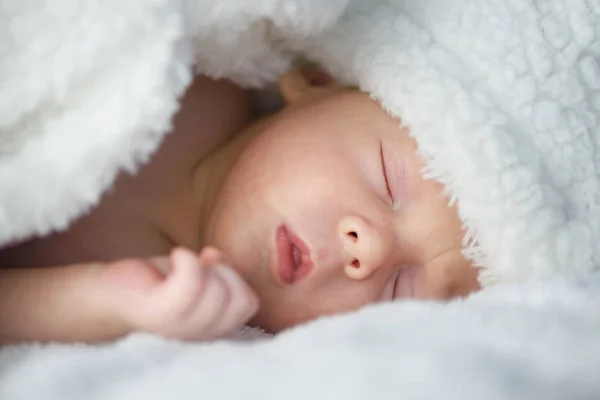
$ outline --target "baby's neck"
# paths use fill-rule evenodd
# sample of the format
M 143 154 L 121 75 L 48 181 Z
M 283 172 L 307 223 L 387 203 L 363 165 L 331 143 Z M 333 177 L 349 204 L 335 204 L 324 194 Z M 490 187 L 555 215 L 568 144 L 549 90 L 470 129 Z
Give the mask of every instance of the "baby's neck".
M 260 129 L 260 128 L 268 119 L 261 119 L 216 149 L 197 165 L 193 172 L 192 183 L 190 189 L 190 195 L 197 214 L 196 222 L 199 230 L 197 249 L 203 248 L 206 244 L 206 235 L 209 227 L 211 216 L 217 204 L 219 195 L 221 188 L 232 168 L 235 164 L 239 156 L 244 150 L 249 142 Z

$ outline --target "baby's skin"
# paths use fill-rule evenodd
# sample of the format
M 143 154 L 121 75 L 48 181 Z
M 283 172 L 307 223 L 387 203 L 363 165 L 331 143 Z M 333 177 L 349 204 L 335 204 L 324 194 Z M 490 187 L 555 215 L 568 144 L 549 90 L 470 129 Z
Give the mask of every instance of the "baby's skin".
M 340 86 L 321 71 L 306 69 L 289 72 L 280 80 L 280 91 L 287 105 L 281 112 L 253 123 L 236 135 L 217 123 L 212 128 L 212 146 L 199 142 L 206 126 L 199 109 L 206 106 L 205 91 L 189 90 L 176 121 L 175 129 L 153 159 L 136 177 L 122 177 L 93 212 L 77 221 L 70 230 L 5 251 L 2 263 L 9 267 L 51 266 L 30 271 L 46 271 L 38 286 L 50 280 L 63 289 L 60 296 L 47 289 L 46 302 L 58 306 L 49 310 L 65 321 L 65 315 L 81 316 L 79 328 L 67 335 L 55 322 L 45 335 L 34 329 L 42 317 L 34 301 L 23 307 L 18 300 L 26 298 L 27 288 L 16 290 L 28 269 L 6 269 L 13 274 L 13 304 L 2 299 L 2 316 L 9 315 L 18 327 L 1 335 L 8 340 L 107 340 L 140 330 L 180 339 L 202 340 L 218 337 L 246 322 L 276 332 L 321 316 L 354 310 L 371 303 L 407 298 L 444 300 L 478 291 L 477 271 L 461 253 L 464 233 L 455 208 L 448 205 L 439 183 L 421 178 L 422 163 L 410 133 L 366 94 Z M 238 111 L 240 124 L 250 116 Z M 0 294 L 11 287 L 0 283 Z M 69 303 L 69 299 L 82 299 L 80 304 Z M 210 154 L 197 150 L 211 148 Z M 89 262 L 86 268 L 74 265 Z
M 206 155 L 229 140 L 254 119 L 251 94 L 228 83 L 197 77 L 181 101 L 181 108 L 173 122 L 173 132 L 168 134 L 149 164 L 140 169 L 134 177 L 123 173 L 94 210 L 73 223 L 69 230 L 3 250 L 0 255 L 0 344 L 28 341 L 93 342 L 111 340 L 139 330 L 178 339 L 201 340 L 216 338 L 238 327 L 254 314 L 258 307 L 258 299 L 254 292 L 229 265 L 222 252 L 209 247 L 200 248 L 196 238 L 196 210 L 189 192 L 194 171 Z M 170 230 L 170 224 L 176 224 L 177 230 Z

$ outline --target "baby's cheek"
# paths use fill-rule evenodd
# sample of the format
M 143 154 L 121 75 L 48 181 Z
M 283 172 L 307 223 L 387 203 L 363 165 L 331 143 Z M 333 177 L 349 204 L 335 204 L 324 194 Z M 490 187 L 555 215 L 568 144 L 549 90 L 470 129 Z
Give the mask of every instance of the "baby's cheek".
M 421 298 L 441 300 L 447 300 L 468 295 L 481 289 L 478 279 L 478 269 L 472 266 L 471 262 L 465 259 L 459 250 L 442 257 L 429 265 L 425 266 L 426 270 L 426 279 L 422 282 L 422 291 L 417 297 Z
M 271 333 L 277 333 L 285 329 L 314 320 L 320 317 L 354 311 L 367 305 L 380 301 L 385 282 L 381 280 L 365 282 L 358 282 L 341 279 L 336 275 L 331 274 L 326 280 L 313 285 L 308 282 L 304 282 L 285 288 L 269 288 L 270 290 L 259 291 L 260 305 L 259 311 L 251 323 Z
M 317 251 L 316 250 L 316 255 L 315 260 L 312 260 L 318 265 L 322 265 L 326 263 L 332 255 L 331 251 L 327 249 L 321 249 Z
M 453 288 L 452 297 L 462 297 L 478 291 L 482 288 L 479 282 L 478 277 L 480 269 L 473 267 L 468 263 L 463 266 L 460 272 L 458 279 Z

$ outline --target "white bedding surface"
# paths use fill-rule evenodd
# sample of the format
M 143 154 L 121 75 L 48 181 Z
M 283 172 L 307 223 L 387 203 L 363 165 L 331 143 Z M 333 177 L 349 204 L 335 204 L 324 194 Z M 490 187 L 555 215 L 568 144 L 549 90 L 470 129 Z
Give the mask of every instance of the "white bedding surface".
M 71 220 L 93 206 L 121 169 L 133 170 L 156 148 L 177 108 L 177 98 L 189 82 L 194 58 L 204 73 L 254 84 L 271 80 L 288 67 L 291 56 L 278 45 L 294 47 L 369 93 L 410 126 L 424 156 L 436 160 L 428 174 L 448 184 L 477 243 L 484 244 L 495 282 L 546 276 L 558 272 L 597 270 L 600 212 L 599 156 L 592 150 L 600 147 L 600 6 L 598 0 L 509 0 L 433 1 L 258 0 L 198 1 L 145 0 L 60 1 L 61 8 L 49 7 L 46 1 L 0 1 L 0 43 L 0 143 L 20 151 L 2 153 L 0 175 L 0 243 L 66 227 Z M 354 314 L 323 319 L 259 342 L 230 341 L 202 344 L 183 344 L 137 335 L 107 346 L 29 346 L 0 349 L 0 400 L 41 399 L 51 400 L 248 399 L 600 399 L 600 275 L 573 281 L 566 279 L 492 288 L 463 301 L 448 303 L 399 303 L 372 307 Z M 324 31 L 304 42 L 305 33 Z M 569 111 L 556 120 L 556 109 Z
M 158 399 L 400 399 L 547 399 L 600 399 L 600 334 L 600 275 L 589 278 L 569 281 L 564 279 L 517 286 L 498 287 L 453 303 L 399 303 L 375 306 L 353 314 L 324 319 L 293 329 L 274 338 L 255 341 L 225 341 L 202 344 L 183 344 L 146 336 L 133 336 L 116 343 L 100 347 L 68 346 L 13 347 L 0 350 L 0 400 L 38 399 L 59 400 L 78 399 L 143 400 Z

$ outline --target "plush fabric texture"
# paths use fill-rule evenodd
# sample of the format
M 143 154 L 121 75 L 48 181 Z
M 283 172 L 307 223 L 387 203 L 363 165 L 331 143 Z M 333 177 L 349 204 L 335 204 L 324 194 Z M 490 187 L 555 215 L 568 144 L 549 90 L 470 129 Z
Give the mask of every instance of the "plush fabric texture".
M 356 313 L 324 319 L 286 332 L 273 339 L 246 341 L 226 341 L 203 344 L 183 344 L 146 336 L 133 336 L 106 346 L 31 346 L 7 348 L 0 351 L 0 398 L 4 400 L 95 400 L 224 399 L 280 400 L 333 399 L 362 400 L 366 399 L 475 400 L 486 399 L 501 400 L 597 400 L 600 396 L 600 383 L 597 374 L 600 357 L 600 276 L 581 280 L 556 279 L 552 281 L 493 287 L 466 300 L 449 303 L 423 303 L 403 302 L 371 307 Z
M 99 347 L 58 345 L 10 347 L 0 350 L 0 399 L 150 399 L 203 397 L 229 399 L 331 398 L 428 399 L 600 399 L 596 370 L 600 356 L 600 278 L 592 272 L 600 267 L 600 163 L 600 3 L 596 0 L 233 0 L 0 1 L 0 244 L 66 228 L 73 219 L 92 208 L 120 171 L 134 172 L 160 144 L 178 107 L 177 101 L 195 71 L 257 88 L 274 81 L 298 56 L 320 62 L 343 82 L 360 86 L 409 127 L 427 164 L 424 176 L 444 182 L 449 202 L 456 202 L 466 229 L 465 254 L 486 268 L 480 277 L 487 289 L 469 298 L 448 303 L 399 303 L 373 306 L 355 313 L 322 319 L 271 338 L 187 345 L 139 335 Z
M 84 1 L 68 0 L 59 2 L 0 0 L 0 189 L 0 245 L 34 235 L 42 235 L 67 228 L 70 222 L 96 204 L 104 191 L 108 189 L 119 171 L 135 172 L 136 168 L 148 158 L 171 128 L 170 121 L 178 107 L 178 98 L 191 81 L 194 65 L 206 74 L 216 77 L 227 77 L 246 86 L 258 86 L 272 80 L 290 67 L 292 55 L 270 43 L 273 29 L 290 38 L 324 30 L 337 19 L 346 5 L 346 0 L 319 1 L 261 0 L 214 1 L 202 0 L 105 0 Z
M 71 220 L 89 209 L 109 186 L 120 169 L 132 171 L 155 149 L 170 126 L 169 122 L 177 107 L 177 98 L 190 81 L 191 47 L 181 40 L 184 33 L 179 5 L 168 1 L 101 1 L 83 2 L 68 0 L 58 3 L 4 0 L 0 4 L 0 186 L 0 243 L 21 239 L 29 235 L 44 235 L 54 230 L 66 228 Z

